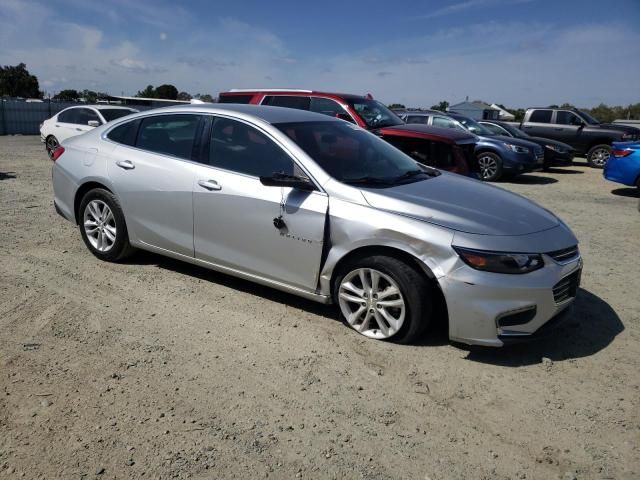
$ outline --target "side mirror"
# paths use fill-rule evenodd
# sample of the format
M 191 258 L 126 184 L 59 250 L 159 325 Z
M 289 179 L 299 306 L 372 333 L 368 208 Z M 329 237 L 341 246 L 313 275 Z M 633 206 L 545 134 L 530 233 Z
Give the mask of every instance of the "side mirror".
M 351 123 L 355 123 L 354 121 L 350 115 L 346 113 L 336 113 L 335 116 L 337 118 L 347 121 Z
M 88 126 L 92 127 L 96 127 L 100 126 L 100 122 L 95 120 L 89 120 L 87 123 Z
M 288 187 L 308 191 L 316 190 L 316 188 L 309 178 L 301 176 L 291 175 L 280 173 L 275 173 L 271 176 L 260 176 L 260 181 L 264 186 L 283 187 Z

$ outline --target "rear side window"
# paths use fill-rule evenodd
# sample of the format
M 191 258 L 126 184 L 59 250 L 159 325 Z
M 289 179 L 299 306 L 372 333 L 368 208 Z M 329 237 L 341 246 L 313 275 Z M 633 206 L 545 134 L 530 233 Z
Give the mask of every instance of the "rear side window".
M 531 114 L 529 120 L 530 122 L 539 123 L 551 123 L 552 111 L 550 110 L 534 110 Z
M 437 116 L 434 116 L 432 124 L 433 126 L 443 128 L 458 128 L 457 122 L 449 118 Z
M 75 108 L 61 112 L 57 117 L 59 122 L 68 123 L 79 124 L 79 115 L 77 115 L 79 109 Z
M 488 123 L 481 123 L 484 127 L 494 134 L 498 135 L 513 136 L 508 133 L 508 132 L 497 125 Z
M 107 138 L 117 143 L 118 143 L 130 146 L 134 146 L 138 129 L 140 122 L 139 120 L 134 120 L 136 121 L 127 122 L 113 129 L 107 134 Z
M 290 156 L 270 139 L 254 128 L 241 122 L 229 119 L 215 118 L 213 122 L 209 156 L 209 165 L 216 167 L 252 176 L 270 176 L 274 173 L 294 174 L 294 163 Z
M 339 113 L 346 113 L 342 107 L 335 101 L 330 99 L 317 97 L 312 97 L 310 100 L 310 105 L 309 109 L 314 112 L 321 113 L 330 116 L 335 117 Z
M 423 116 L 414 115 L 412 116 L 407 116 L 406 123 L 415 124 L 428 124 L 429 122 L 429 116 Z
M 303 110 L 309 110 L 310 106 L 310 97 L 301 96 L 275 95 L 273 96 L 266 96 L 263 101 L 261 105 L 266 105 L 275 106 L 298 109 Z
M 136 141 L 136 147 L 145 150 L 158 153 L 170 155 L 180 158 L 187 159 L 191 159 L 193 146 L 201 117 L 200 115 L 184 114 L 176 114 L 172 115 L 161 115 L 149 117 L 142 119 Z
M 217 103 L 236 104 L 249 104 L 254 96 L 252 95 L 220 95 Z

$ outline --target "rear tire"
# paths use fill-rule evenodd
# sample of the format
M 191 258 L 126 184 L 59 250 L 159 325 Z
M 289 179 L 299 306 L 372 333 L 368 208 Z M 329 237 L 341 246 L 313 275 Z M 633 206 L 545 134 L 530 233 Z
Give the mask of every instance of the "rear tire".
M 484 152 L 477 155 L 477 161 L 480 174 L 482 180 L 493 182 L 499 180 L 503 174 L 503 168 L 502 159 L 496 154 L 489 152 Z
M 59 143 L 57 139 L 54 135 L 50 135 L 46 138 L 45 143 L 45 147 L 49 158 L 52 158 L 54 150 L 59 146 Z
M 423 274 L 414 267 L 396 258 L 379 255 L 375 255 L 352 260 L 340 269 L 333 285 L 333 299 L 339 307 L 342 318 L 346 325 L 367 337 L 382 340 L 388 340 L 399 343 L 411 343 L 422 338 L 429 324 L 433 308 L 433 297 L 430 286 Z
M 110 262 L 118 262 L 131 255 L 135 250 L 130 244 L 124 214 L 116 197 L 110 191 L 100 188 L 88 191 L 82 199 L 79 207 L 78 218 L 81 235 L 85 244 L 92 254 L 102 260 Z
M 605 165 L 609 157 L 611 150 L 611 146 L 606 144 L 594 145 L 588 152 L 587 155 L 587 160 L 590 167 L 595 168 L 604 168 Z

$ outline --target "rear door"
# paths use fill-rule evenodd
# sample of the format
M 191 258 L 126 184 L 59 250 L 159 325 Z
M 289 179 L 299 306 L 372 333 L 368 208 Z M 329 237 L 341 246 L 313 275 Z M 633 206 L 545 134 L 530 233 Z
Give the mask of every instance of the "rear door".
M 138 121 L 129 122 L 110 131 L 106 137 L 118 143 L 108 162 L 108 172 L 124 211 L 128 228 L 133 238 L 155 247 L 193 257 L 193 220 L 192 187 L 197 165 L 193 160 L 193 152 L 197 150 L 196 140 L 202 127 L 202 116 L 195 114 L 165 114 L 145 117 Z M 137 132 L 126 131 L 126 125 Z
M 323 245 L 325 221 L 328 205 L 328 195 L 319 191 L 304 191 L 288 188 L 263 186 L 259 176 L 271 176 L 275 171 L 290 174 L 305 174 L 290 156 L 267 134 L 246 123 L 217 116 L 213 121 L 209 141 L 208 166 L 198 166 L 193 186 L 195 256 L 200 259 L 231 269 L 310 290 L 316 289 Z M 276 228 L 273 220 L 282 217 L 285 228 Z
M 527 122 L 523 123 L 522 128 L 528 135 L 555 139 L 558 134 L 556 127 L 552 122 L 554 113 L 552 109 L 533 109 Z

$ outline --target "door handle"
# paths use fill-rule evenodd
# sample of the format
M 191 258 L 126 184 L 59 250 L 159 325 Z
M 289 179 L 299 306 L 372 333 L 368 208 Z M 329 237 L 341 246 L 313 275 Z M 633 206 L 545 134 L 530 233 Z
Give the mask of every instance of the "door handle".
M 222 189 L 222 187 L 214 180 L 208 179 L 210 180 L 200 180 L 198 181 L 198 185 L 210 191 L 218 191 Z
M 135 165 L 129 160 L 125 160 L 121 161 L 117 161 L 116 164 L 116 165 L 123 169 L 128 170 L 134 169 L 135 167 Z
M 79 128 L 75 128 L 76 131 L 83 131 L 83 129 Z
M 554 129 L 554 130 L 558 131 L 562 131 L 565 129 L 561 127 L 557 127 L 555 128 Z
M 61 126 L 59 124 L 55 124 L 55 127 L 59 128 Z

